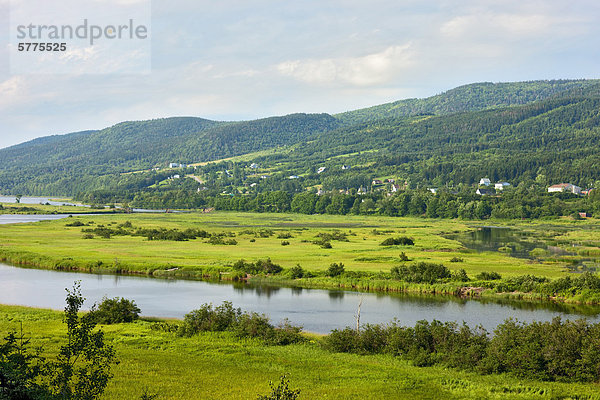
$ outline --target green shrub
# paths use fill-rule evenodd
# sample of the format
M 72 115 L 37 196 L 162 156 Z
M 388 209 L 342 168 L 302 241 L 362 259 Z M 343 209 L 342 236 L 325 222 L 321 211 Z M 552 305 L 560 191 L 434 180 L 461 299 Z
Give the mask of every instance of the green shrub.
M 305 272 L 302 267 L 298 264 L 297 265 L 291 268 L 290 271 L 290 278 L 292 279 L 296 279 L 304 277 Z
M 275 386 L 272 382 L 268 382 L 271 389 L 271 393 L 267 395 L 259 395 L 258 400 L 297 400 L 300 393 L 300 389 L 295 389 L 293 390 L 289 388 L 289 381 L 286 377 L 286 375 L 282 375 L 280 379 L 278 386 Z
M 236 271 L 242 272 L 248 274 L 276 274 L 280 273 L 284 269 L 279 265 L 274 263 L 268 258 L 265 260 L 258 260 L 256 263 L 246 262 L 242 259 L 233 264 L 232 268 Z
M 290 245 L 290 242 L 286 240 L 282 240 L 284 241 L 281 241 L 281 245 L 283 246 L 287 246 Z
M 475 276 L 477 277 L 476 278 L 480 280 L 499 280 L 502 278 L 500 274 L 496 272 L 488 272 L 484 271 Z
M 459 269 L 461 270 L 456 271 L 453 273 L 452 274 L 452 279 L 455 281 L 464 282 L 468 282 L 470 279 L 464 269 Z
M 326 276 L 333 277 L 339 276 L 340 275 L 344 273 L 345 269 L 343 263 L 332 263 L 326 272 Z
M 107 298 L 103 298 L 103 301 L 92 312 L 97 323 L 106 324 L 123 323 L 132 322 L 138 319 L 141 311 L 134 301 L 117 297 L 112 299 Z
M 405 245 L 410 245 L 410 246 L 414 245 L 414 243 L 413 239 L 406 237 L 398 237 L 394 238 L 387 238 L 379 245 L 384 246 Z
M 184 316 L 184 320 L 178 331 L 178 335 L 189 337 L 195 334 L 206 331 L 223 331 L 228 330 L 236 324 L 242 313 L 240 308 L 234 308 L 231 302 L 224 301 L 221 305 L 214 308 L 212 304 L 204 304 L 198 309 L 192 311 Z
M 432 284 L 441 279 L 450 278 L 451 274 L 450 270 L 442 264 L 438 264 L 421 262 L 407 266 L 396 266 L 391 268 L 391 275 L 393 279 L 401 280 L 412 283 L 427 283 Z

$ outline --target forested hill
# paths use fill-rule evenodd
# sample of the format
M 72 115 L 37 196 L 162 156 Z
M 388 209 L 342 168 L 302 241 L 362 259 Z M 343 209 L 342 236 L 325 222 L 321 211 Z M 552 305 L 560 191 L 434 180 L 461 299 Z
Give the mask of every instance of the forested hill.
M 244 162 L 228 161 L 227 169 L 246 169 L 250 162 L 259 163 L 265 174 L 272 174 L 274 178 L 253 187 L 252 191 L 275 190 L 296 191 L 319 185 L 331 190 L 358 187 L 376 177 L 391 176 L 420 185 L 444 185 L 471 184 L 483 176 L 510 181 L 514 184 L 539 177 L 555 183 L 565 181 L 586 186 L 600 178 L 600 80 L 579 80 L 467 85 L 427 99 L 402 101 L 334 116 L 326 114 L 299 114 L 237 122 L 223 122 L 187 117 L 121 123 L 105 129 L 42 138 L 0 150 L 0 194 L 69 195 L 99 189 L 119 188 L 142 189 L 163 181 L 170 171 L 124 177 L 122 173 L 166 167 L 169 162 L 192 164 L 244 155 Z M 212 176 L 224 167 L 207 166 L 196 173 Z M 327 167 L 326 173 L 316 174 L 315 167 Z M 302 176 L 292 184 L 287 178 L 291 175 Z M 236 183 L 243 186 L 245 178 L 238 178 Z M 351 169 L 341 169 L 341 165 L 350 165 Z M 130 186 L 121 186 L 125 179 Z
M 147 121 L 124 122 L 99 131 L 89 131 L 42 138 L 0 150 L 0 193 L 12 193 L 16 191 L 29 194 L 71 194 L 85 189 L 92 181 L 94 176 L 133 171 L 155 167 L 164 167 L 171 162 L 186 164 L 223 158 L 303 141 L 319 133 L 337 128 L 340 122 L 327 114 L 295 114 L 287 116 L 267 118 L 253 121 L 229 122 L 220 122 L 188 117 L 160 119 Z
M 364 122 L 370 122 L 386 118 L 422 115 L 445 115 L 460 112 L 481 110 L 490 108 L 514 105 L 520 105 L 551 98 L 578 95 L 600 94 L 600 80 L 554 80 L 548 81 L 513 82 L 507 83 L 477 83 L 461 86 L 431 97 L 420 99 L 408 99 L 338 114 L 334 116 L 347 125 Z

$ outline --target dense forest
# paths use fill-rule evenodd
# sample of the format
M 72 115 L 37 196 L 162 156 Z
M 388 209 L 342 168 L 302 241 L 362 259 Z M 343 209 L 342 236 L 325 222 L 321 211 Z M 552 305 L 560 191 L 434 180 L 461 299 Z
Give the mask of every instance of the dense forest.
M 549 185 L 566 182 L 588 189 L 600 186 L 600 80 L 581 81 L 543 81 L 497 84 L 485 83 L 463 86 L 430 98 L 406 100 L 333 116 L 326 114 L 298 114 L 239 122 L 219 122 L 196 118 L 175 118 L 137 122 L 125 122 L 103 130 L 48 137 L 0 150 L 0 192 L 33 195 L 69 195 L 83 201 L 106 204 L 116 202 L 151 208 L 184 208 L 213 207 L 218 209 L 260 211 L 290 211 L 306 213 L 412 215 L 473 218 L 504 217 L 539 217 L 600 212 L 595 197 L 546 193 Z M 509 190 L 476 195 L 477 184 L 484 177 L 493 182 L 510 182 Z M 167 166 L 172 162 L 188 164 L 186 168 L 172 169 Z M 268 199 L 280 196 L 274 207 Z

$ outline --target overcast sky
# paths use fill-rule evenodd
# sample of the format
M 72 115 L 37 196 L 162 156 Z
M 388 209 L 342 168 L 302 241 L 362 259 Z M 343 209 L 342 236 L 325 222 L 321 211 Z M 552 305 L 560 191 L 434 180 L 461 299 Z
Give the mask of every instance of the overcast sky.
M 152 66 L 150 74 L 11 74 L 8 61 L 9 1 L 0 0 L 0 148 L 43 136 L 106 127 L 121 121 L 176 116 L 195 116 L 219 120 L 249 119 L 300 112 L 322 112 L 335 113 L 410 97 L 427 97 L 466 83 L 600 77 L 600 3 L 596 0 L 467 0 L 445 1 L 421 0 L 278 0 L 152 0 L 151 48 Z M 134 4 L 145 0 L 102 0 L 106 3 Z M 79 0 L 97 3 L 101 0 Z M 114 16 L 128 19 L 126 14 Z

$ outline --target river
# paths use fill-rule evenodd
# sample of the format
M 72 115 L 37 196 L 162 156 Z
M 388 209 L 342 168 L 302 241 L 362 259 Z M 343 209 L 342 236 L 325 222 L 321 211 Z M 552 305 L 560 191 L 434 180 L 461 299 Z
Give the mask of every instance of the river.
M 545 303 L 479 301 L 447 296 L 430 296 L 396 295 L 330 290 L 305 289 L 285 287 L 257 286 L 250 284 L 230 284 L 199 281 L 158 279 L 147 277 L 112 275 L 103 275 L 23 268 L 0 264 L 0 303 L 59 309 L 64 308 L 65 288 L 71 288 L 75 281 L 81 281 L 83 295 L 87 298 L 86 308 L 106 297 L 123 297 L 134 300 L 141 309 L 143 315 L 170 318 L 181 318 L 188 312 L 205 303 L 219 304 L 225 300 L 244 310 L 267 314 L 275 324 L 286 318 L 310 332 L 327 333 L 332 330 L 354 325 L 358 304 L 362 298 L 361 323 L 386 323 L 396 319 L 403 325 L 413 325 L 420 320 L 432 320 L 465 322 L 470 326 L 480 325 L 490 332 L 507 318 L 515 318 L 525 322 L 550 320 L 557 316 L 572 319 L 580 318 L 585 314 L 590 321 L 600 322 L 600 307 L 582 307 L 575 309 L 564 305 Z M 13 216 L 0 215 L 0 223 L 23 222 L 57 218 L 62 216 L 25 215 Z M 7 222 L 6 217 L 21 217 Z

